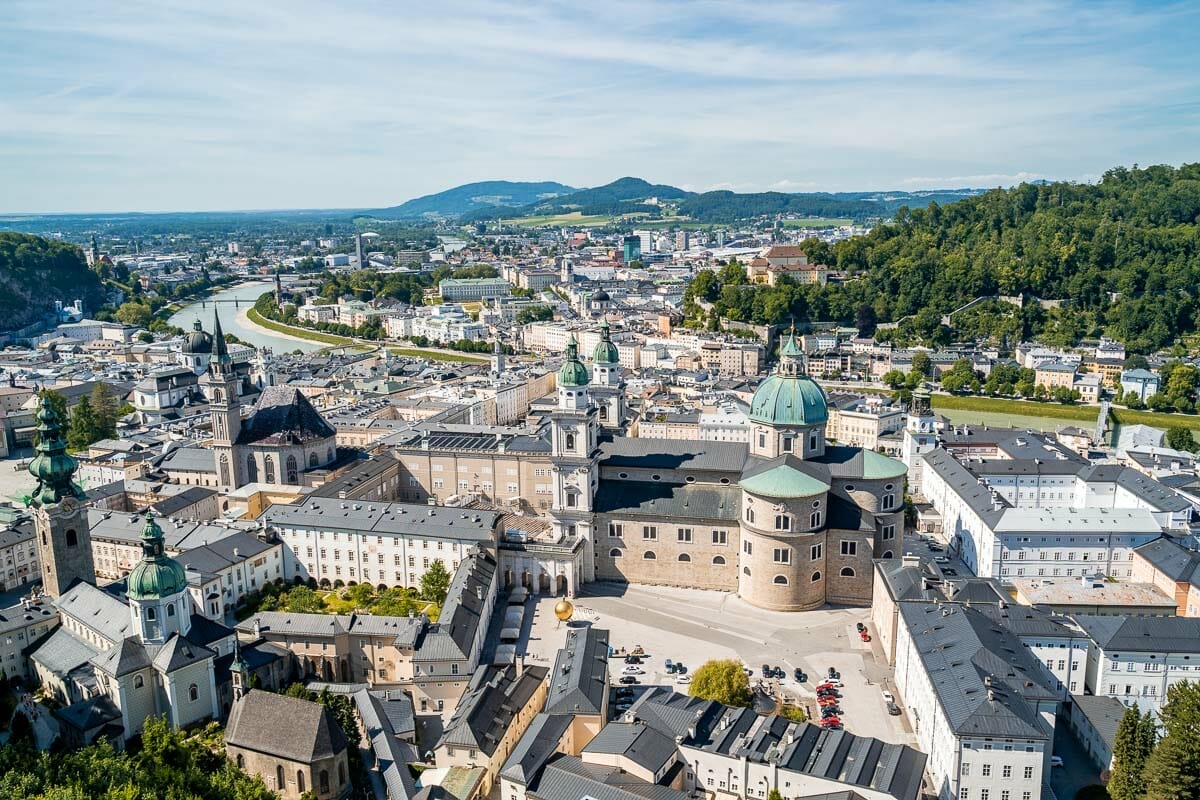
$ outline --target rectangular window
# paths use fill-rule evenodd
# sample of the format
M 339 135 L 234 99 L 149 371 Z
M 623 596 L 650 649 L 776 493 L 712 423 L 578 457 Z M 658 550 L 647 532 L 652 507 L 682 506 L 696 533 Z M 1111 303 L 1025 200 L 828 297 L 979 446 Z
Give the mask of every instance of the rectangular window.
M 857 541 L 842 540 L 840 543 L 841 556 L 857 556 Z
M 782 440 L 782 448 L 783 452 L 793 452 L 793 439 L 789 436 L 785 436 Z
M 643 526 L 643 540 L 657 540 L 657 526 Z
M 823 544 L 815 544 L 810 547 L 810 559 L 814 561 L 821 559 L 823 554 Z
M 1034 768 L 1031 766 L 1024 766 L 1024 779 L 1028 780 L 1033 778 L 1033 772 Z
M 960 775 L 964 776 L 968 776 L 970 773 L 970 762 L 963 762 L 961 765 Z
M 1002 768 L 1002 777 L 1006 779 L 1011 778 L 1012 773 L 1012 769 L 1011 765 L 1004 765 Z
M 623 525 L 620 523 L 610 522 L 608 528 L 608 533 L 609 537 L 618 538 L 623 536 Z
M 748 540 L 744 540 L 742 544 L 743 544 L 743 552 L 748 555 L 752 555 L 752 542 Z
M 693 532 L 691 528 L 677 528 L 677 541 L 680 542 L 691 543 L 693 540 Z
M 720 530 L 714 529 L 712 532 L 712 543 L 715 545 L 727 545 L 728 532 L 725 530 Z
M 790 564 L 790 549 L 786 548 L 775 548 L 773 551 L 773 562 L 779 564 Z
M 775 530 L 791 530 L 791 517 L 787 515 L 777 515 L 775 519 Z
M 882 536 L 883 540 L 891 540 L 895 538 L 895 530 L 896 526 L 893 524 L 883 526 L 882 531 Z

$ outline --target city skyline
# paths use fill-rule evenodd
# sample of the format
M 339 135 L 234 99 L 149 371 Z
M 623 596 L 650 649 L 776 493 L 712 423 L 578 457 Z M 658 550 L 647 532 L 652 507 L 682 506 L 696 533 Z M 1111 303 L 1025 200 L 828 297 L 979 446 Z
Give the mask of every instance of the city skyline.
M 0 155 L 7 167 L 0 212 L 192 211 L 270 208 L 363 208 L 387 206 L 463 183 L 492 179 L 557 181 L 595 187 L 627 174 L 692 190 L 860 191 L 997 186 L 1035 179 L 1094 180 L 1111 166 L 1196 160 L 1188 146 L 1200 132 L 1199 58 L 1187 45 L 1198 37 L 1200 11 L 1186 5 L 1045 3 L 998 10 L 986 5 L 909 4 L 899 9 L 840 4 L 610 3 L 596 9 L 477 1 L 430 9 L 305 3 L 282 6 L 132 4 L 102 9 L 67 3 L 51 18 L 33 3 L 15 2 L 0 11 Z

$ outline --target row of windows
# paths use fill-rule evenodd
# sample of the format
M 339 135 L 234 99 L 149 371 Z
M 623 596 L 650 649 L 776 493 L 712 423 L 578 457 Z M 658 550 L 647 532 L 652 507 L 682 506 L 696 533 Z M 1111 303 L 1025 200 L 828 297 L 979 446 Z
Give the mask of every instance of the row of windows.
M 981 765 L 980 775 L 984 777 L 990 777 L 992 774 L 992 766 L 989 762 Z M 1013 773 L 1013 769 L 1011 765 L 1002 765 L 1001 777 L 1007 779 L 1012 778 Z M 1024 779 L 1028 780 L 1033 778 L 1034 766 L 1024 766 Z M 961 766 L 961 775 L 966 776 L 970 775 L 971 767 L 971 763 L 967 762 L 963 762 Z
M 850 567 L 842 567 L 839 573 L 841 577 L 856 577 L 856 571 Z M 609 557 L 615 559 L 624 557 L 623 551 L 618 548 L 614 548 L 609 551 Z M 726 557 L 717 555 L 712 558 L 712 565 L 727 565 Z M 653 551 L 645 551 L 642 555 L 642 560 L 657 560 L 657 554 Z M 693 561 L 689 553 L 678 554 L 677 561 L 687 563 Z M 773 583 L 786 585 L 788 581 L 784 575 L 776 575 Z M 812 574 L 810 581 L 815 582 L 821 579 L 821 571 L 817 571 Z M 745 567 L 744 574 L 751 575 L 749 567 Z M 783 564 L 790 563 L 784 560 L 776 562 Z M 885 557 L 891 557 L 890 551 Z

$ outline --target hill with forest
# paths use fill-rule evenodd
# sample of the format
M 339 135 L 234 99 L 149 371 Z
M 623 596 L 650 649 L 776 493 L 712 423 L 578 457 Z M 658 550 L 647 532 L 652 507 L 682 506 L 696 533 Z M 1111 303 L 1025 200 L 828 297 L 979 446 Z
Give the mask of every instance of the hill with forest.
M 1034 337 L 1051 344 L 1072 345 L 1085 338 L 1107 335 L 1124 342 L 1133 352 L 1150 352 L 1200 330 L 1200 164 L 1111 169 L 1096 184 L 1041 183 L 994 190 L 943 206 L 935 202 L 923 208 L 900 208 L 889 223 L 877 226 L 867 235 L 829 244 L 810 239 L 806 244 L 811 259 L 831 265 L 843 278 L 823 287 L 787 285 L 758 289 L 745 285 L 744 271 L 737 264 L 702 274 L 689 286 L 687 301 L 694 320 L 704 315 L 697 300 L 710 301 L 715 315 L 752 322 L 839 321 L 872 328 L 876 322 L 899 322 L 897 329 L 880 333 L 903 343 L 947 344 L 964 333 L 942 325 L 942 315 L 976 298 L 1002 295 L 1062 301 L 1062 308 L 1046 308 L 1035 301 L 989 309 L 994 318 L 972 320 L 971 337 L 1003 327 L 1012 340 Z
M 643 215 L 652 219 L 664 218 L 664 205 L 671 205 L 671 212 L 694 222 L 726 224 L 763 217 L 786 215 L 864 220 L 888 217 L 903 205 L 952 202 L 981 192 L 975 189 L 939 190 L 920 192 L 783 193 L 779 192 L 739 193 L 725 190 L 696 193 L 665 184 L 653 184 L 641 178 L 625 177 L 603 186 L 576 191 L 519 207 L 505 205 L 479 209 L 463 216 L 463 222 L 515 219 L 575 212 L 585 215 Z
M 97 275 L 87 266 L 82 252 L 77 246 L 28 234 L 0 232 L 0 330 L 17 330 L 34 322 L 54 308 L 54 300 L 67 304 L 81 298 L 86 310 L 94 312 L 104 301 L 103 287 Z
M 462 185 L 444 191 L 415 198 L 396 206 L 369 212 L 370 216 L 382 219 L 415 219 L 425 217 L 459 217 L 472 211 L 500 206 L 509 207 L 519 207 L 579 191 L 575 188 L 556 182 L 532 182 L 486 181 Z

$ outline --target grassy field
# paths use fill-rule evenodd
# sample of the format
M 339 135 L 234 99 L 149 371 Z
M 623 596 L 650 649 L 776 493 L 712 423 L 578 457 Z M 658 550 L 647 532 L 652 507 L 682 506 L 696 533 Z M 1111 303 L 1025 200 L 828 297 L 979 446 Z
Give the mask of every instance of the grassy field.
M 1035 417 L 1094 422 L 1099 411 L 1094 407 L 1076 405 L 1072 406 L 1051 402 L 1039 402 L 999 398 L 934 394 L 931 399 L 934 409 L 954 409 Z
M 472 354 L 460 353 L 451 353 L 412 347 L 388 347 L 388 351 L 394 355 L 425 358 L 431 360 L 449 362 L 483 363 L 489 361 L 487 357 Z
M 1200 431 L 1200 416 L 1174 413 L 1161 413 L 1145 411 L 1136 411 L 1114 407 L 1110 415 L 1121 425 L 1141 424 L 1162 429 L 1173 427 L 1183 427 L 1196 431 Z
M 353 339 L 326 333 L 288 325 L 265 318 L 254 309 L 250 308 L 247 313 L 247 317 L 251 322 L 273 331 L 298 337 L 303 339 L 336 346 L 352 345 L 356 343 Z
M 570 212 L 562 214 L 533 216 L 517 219 L 502 220 L 506 224 L 511 224 L 526 227 L 555 226 L 569 226 L 598 227 L 611 224 L 615 218 L 610 215 L 596 215 L 586 216 L 579 212 Z
M 836 227 L 852 224 L 852 220 L 848 218 L 814 218 L 811 219 L 784 220 L 782 225 L 786 228 L 817 228 Z

